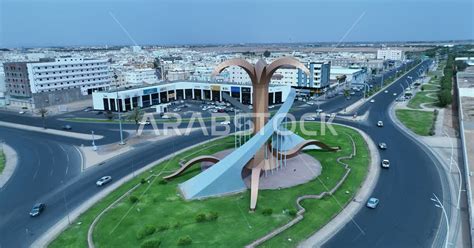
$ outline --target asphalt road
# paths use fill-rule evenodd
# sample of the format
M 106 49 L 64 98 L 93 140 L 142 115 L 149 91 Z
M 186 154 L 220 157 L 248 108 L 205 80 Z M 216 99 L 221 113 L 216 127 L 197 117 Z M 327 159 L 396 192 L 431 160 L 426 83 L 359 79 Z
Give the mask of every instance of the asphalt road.
M 58 136 L 4 128 L 0 128 L 0 136 L 20 154 L 19 165 L 12 179 L 0 192 L 0 247 L 26 247 L 60 219 L 66 216 L 67 212 L 79 205 L 102 189 L 95 186 L 95 181 L 103 175 L 110 175 L 116 180 L 149 163 L 180 149 L 213 137 L 205 136 L 200 132 L 191 133 L 191 136 L 179 137 L 138 146 L 131 152 L 109 160 L 104 165 L 89 169 L 83 173 L 79 172 L 80 156 L 72 145 L 80 145 L 85 141 Z M 439 177 L 428 154 L 422 150 L 420 146 L 406 137 L 388 120 L 387 109 L 394 97 L 376 97 L 376 104 L 364 104 L 360 111 L 370 110 L 369 123 L 355 125 L 370 135 L 376 142 L 383 140 L 390 146 L 387 151 L 382 152 L 383 157 L 390 159 L 393 166 L 388 171 L 383 171 L 374 193 L 382 200 L 379 208 L 373 211 L 363 209 L 353 220 L 363 230 L 363 234 L 354 224 L 349 224 L 328 243 L 328 247 L 338 247 L 350 245 L 357 247 L 392 246 L 394 241 L 405 240 L 408 245 L 429 244 L 432 240 L 439 221 L 440 213 L 426 197 L 435 192 L 442 196 L 439 184 Z M 88 133 L 92 130 L 106 138 L 95 142 L 100 145 L 118 141 L 119 137 L 117 125 L 90 123 L 72 123 L 74 132 Z M 360 98 L 360 95 L 347 100 L 341 95 L 322 103 L 321 108 L 327 112 L 335 112 L 349 105 Z M 19 115 L 0 113 L 0 120 L 37 126 L 42 126 L 42 119 Z M 39 201 L 45 202 L 47 206 L 46 211 L 38 218 L 29 218 L 28 213 L 32 205 Z M 47 119 L 48 128 L 58 129 L 68 123 L 56 118 Z M 382 119 L 386 123 L 383 129 L 375 128 L 376 120 Z M 295 108 L 296 116 L 312 110 L 308 108 Z M 395 83 L 389 90 L 391 94 L 402 89 Z M 125 128 L 133 129 L 133 125 L 125 125 Z M 65 153 L 59 149 L 67 149 Z M 404 235 L 404 239 L 399 238 Z

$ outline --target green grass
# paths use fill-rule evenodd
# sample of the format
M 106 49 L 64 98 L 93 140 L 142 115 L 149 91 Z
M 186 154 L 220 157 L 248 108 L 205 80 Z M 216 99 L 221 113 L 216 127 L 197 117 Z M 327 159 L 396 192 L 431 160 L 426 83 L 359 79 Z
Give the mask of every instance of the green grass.
M 0 174 L 2 174 L 3 170 L 4 170 L 6 161 L 5 156 L 3 151 L 0 151 Z
M 421 91 L 417 93 L 416 94 L 412 99 L 411 98 L 407 105 L 409 108 L 418 109 L 422 109 L 421 105 L 425 103 L 436 103 L 438 99 L 434 99 L 426 95 L 431 94 L 436 94 L 435 92 L 431 92 Z
M 318 159 L 322 165 L 322 174 L 317 178 L 305 184 L 282 190 L 260 190 L 257 210 L 253 213 L 249 213 L 249 192 L 223 197 L 184 202 L 177 190 L 177 185 L 199 173 L 199 169 L 192 170 L 166 184 L 160 184 L 158 179 L 140 186 L 132 195 L 140 197 L 138 204 L 134 205 L 126 198 L 101 218 L 94 231 L 94 240 L 97 247 L 138 247 L 144 240 L 157 239 L 161 241 L 162 247 L 176 247 L 179 238 L 189 235 L 192 239 L 192 247 L 242 247 L 272 230 L 288 222 L 293 218 L 283 211 L 296 208 L 295 200 L 298 196 L 306 194 L 318 194 L 334 187 L 346 170 L 335 161 L 337 157 L 348 155 L 352 152 L 351 142 L 345 132 L 354 138 L 357 148 L 357 156 L 349 161 L 352 171 L 339 190 L 333 195 L 320 200 L 305 200 L 304 205 L 307 209 L 304 220 L 263 245 L 265 247 L 295 247 L 298 241 L 305 239 L 335 216 L 352 198 L 365 177 L 370 160 L 367 147 L 362 137 L 354 130 L 339 126 L 334 126 L 339 135 L 311 136 L 300 135 L 306 138 L 316 138 L 332 146 L 340 145 L 342 150 L 337 152 L 309 151 L 305 152 Z M 53 242 L 49 247 L 87 247 L 87 230 L 94 217 L 104 208 L 150 173 L 146 172 L 118 189 L 87 211 Z M 233 147 L 233 137 L 228 137 L 201 146 L 193 151 L 184 152 L 173 159 L 162 163 L 153 169 L 154 173 L 164 170 L 175 170 L 180 159 L 189 159 L 199 155 L 210 154 Z M 157 232 L 142 240 L 137 240 L 137 233 L 146 225 L 158 226 L 167 224 L 170 228 L 161 232 Z M 217 212 L 219 216 L 217 221 L 198 223 L 194 219 L 199 213 L 207 214 Z M 305 128 L 309 130 L 319 130 L 319 123 L 306 123 Z M 272 216 L 264 216 L 261 211 L 267 208 L 273 208 Z M 292 242 L 287 241 L 288 237 L 292 238 Z
M 415 133 L 422 136 L 429 136 L 429 132 L 433 124 L 434 118 L 434 112 L 430 111 L 410 110 L 404 109 L 396 110 L 396 116 L 402 123 L 404 125 Z

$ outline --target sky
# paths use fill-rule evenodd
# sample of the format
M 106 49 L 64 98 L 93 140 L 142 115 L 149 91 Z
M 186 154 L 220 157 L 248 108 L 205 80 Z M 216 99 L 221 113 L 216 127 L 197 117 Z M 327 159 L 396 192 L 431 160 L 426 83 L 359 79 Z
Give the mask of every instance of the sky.
M 474 0 L 468 0 L 149 0 L 4 0 L 0 0 L 0 47 L 78 46 L 85 45 L 144 45 L 205 44 L 268 43 L 307 42 L 398 41 L 426 41 L 474 39 Z

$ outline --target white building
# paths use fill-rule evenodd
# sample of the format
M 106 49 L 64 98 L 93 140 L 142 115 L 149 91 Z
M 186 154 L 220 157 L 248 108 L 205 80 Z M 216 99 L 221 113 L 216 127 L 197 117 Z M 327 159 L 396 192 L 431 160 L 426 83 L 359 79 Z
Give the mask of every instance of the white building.
M 78 57 L 59 57 L 61 58 L 49 59 L 46 61 L 27 63 L 28 76 L 31 93 L 36 94 L 34 93 L 50 92 L 71 89 L 80 88 L 82 95 L 89 95 L 95 90 L 103 90 L 109 86 L 111 82 L 109 63 L 107 59 L 86 59 Z
M 149 84 L 156 83 L 158 82 L 158 78 L 154 69 L 150 68 L 146 68 L 142 69 L 136 69 L 122 73 L 124 74 L 125 81 L 129 84 L 142 84 L 146 83 Z
M 405 56 L 403 51 L 401 50 L 392 49 L 386 48 L 388 49 L 381 49 L 377 50 L 377 59 L 386 60 L 394 60 L 401 61 L 405 59 Z
M 349 87 L 353 85 L 361 85 L 365 82 L 367 75 L 366 71 L 362 69 L 354 69 L 335 66 L 333 66 L 332 68 L 331 66 L 330 76 L 330 80 L 333 82 L 337 82 L 339 78 L 345 76 L 345 82 Z

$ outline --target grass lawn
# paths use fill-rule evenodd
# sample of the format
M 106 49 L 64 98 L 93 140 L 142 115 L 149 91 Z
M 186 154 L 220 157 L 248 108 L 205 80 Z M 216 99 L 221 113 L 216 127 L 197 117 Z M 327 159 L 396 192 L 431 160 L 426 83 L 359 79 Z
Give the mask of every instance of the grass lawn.
M 418 109 L 422 109 L 421 104 L 426 103 L 433 103 L 437 102 L 437 99 L 434 99 L 426 95 L 436 93 L 431 91 L 427 92 L 425 91 L 421 91 L 417 93 L 416 94 L 412 99 L 411 98 L 407 105 L 409 108 Z
M 6 159 L 5 161 L 5 156 L 3 151 L 0 151 L 0 173 L 1 175 L 5 167 Z
M 415 133 L 419 135 L 425 136 L 429 136 L 429 132 L 433 124 L 434 112 L 430 111 L 410 110 L 404 109 L 396 110 L 396 116 L 404 125 Z
M 439 90 L 440 88 L 440 86 L 432 84 L 423 84 L 423 86 L 422 86 L 426 92 L 428 89 L 428 91 L 433 90 Z
M 242 247 L 292 219 L 287 210 L 296 210 L 295 200 L 298 196 L 306 194 L 318 194 L 334 187 L 346 170 L 336 162 L 336 158 L 350 154 L 352 149 L 348 133 L 355 140 L 357 148 L 357 156 L 348 162 L 351 166 L 352 170 L 347 179 L 335 194 L 320 200 L 307 200 L 303 203 L 307 210 L 303 221 L 262 245 L 266 247 L 295 247 L 299 241 L 308 237 L 332 218 L 350 201 L 367 174 L 367 167 L 370 161 L 367 145 L 361 136 L 355 131 L 346 127 L 334 126 L 339 135 L 335 136 L 327 132 L 325 136 L 311 137 L 299 134 L 305 138 L 316 138 L 332 146 L 340 145 L 343 149 L 337 152 L 305 151 L 320 161 L 323 168 L 319 177 L 305 184 L 282 190 L 260 190 L 257 210 L 253 213 L 249 213 L 249 192 L 223 197 L 185 202 L 180 196 L 177 190 L 177 185 L 199 173 L 199 169 L 191 170 L 180 177 L 165 184 L 158 178 L 140 186 L 132 195 L 139 198 L 138 203 L 132 204 L 129 197 L 126 198 L 103 216 L 94 230 L 94 240 L 97 247 L 139 247 L 145 240 L 161 240 L 161 247 L 176 247 L 179 238 L 189 236 L 192 240 L 192 247 Z M 52 243 L 49 247 L 87 247 L 87 230 L 94 217 L 104 208 L 133 186 L 139 183 L 140 179 L 163 170 L 169 171 L 178 168 L 179 159 L 189 159 L 198 155 L 211 154 L 234 146 L 233 137 L 228 137 L 201 146 L 192 151 L 185 152 L 170 160 L 157 165 L 152 172 L 147 172 L 119 188 L 85 213 Z M 199 214 L 209 215 L 217 212 L 218 218 L 214 221 L 197 222 L 195 217 Z M 146 225 L 155 227 L 157 231 L 142 239 L 137 236 Z M 319 123 L 305 123 L 306 130 L 319 130 Z M 263 210 L 272 208 L 273 213 L 269 216 L 262 214 Z M 293 242 L 287 241 L 290 236 Z

